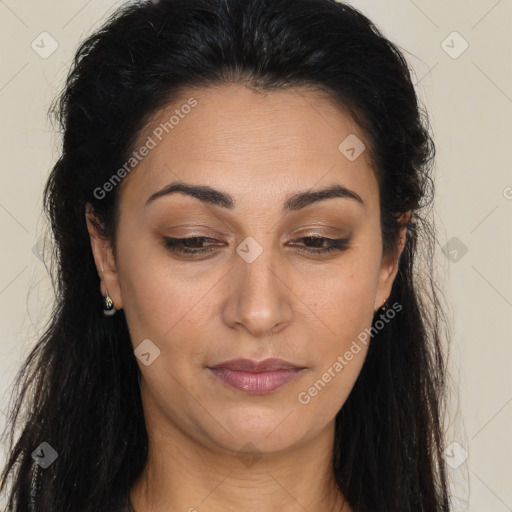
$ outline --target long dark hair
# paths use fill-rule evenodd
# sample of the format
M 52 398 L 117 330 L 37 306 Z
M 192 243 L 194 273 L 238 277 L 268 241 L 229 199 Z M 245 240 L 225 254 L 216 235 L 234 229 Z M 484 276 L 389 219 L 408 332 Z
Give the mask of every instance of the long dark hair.
M 404 55 L 358 10 L 333 0 L 146 0 L 122 6 L 101 28 L 79 45 L 64 89 L 51 108 L 63 132 L 63 152 L 51 172 L 44 191 L 44 205 L 51 227 L 54 250 L 51 267 L 56 301 L 48 327 L 17 375 L 10 418 L 10 454 L 2 476 L 2 491 L 10 480 L 9 508 L 16 510 L 116 512 L 126 508 L 130 488 L 144 468 L 149 448 L 138 381 L 139 374 L 123 311 L 108 319 L 103 315 L 98 276 L 92 254 L 84 215 L 86 202 L 92 203 L 103 234 L 115 242 L 119 196 L 117 187 L 100 199 L 94 192 L 128 161 L 137 137 L 152 115 L 189 86 L 209 86 L 237 82 L 262 92 L 310 85 L 327 92 L 341 107 L 349 111 L 365 134 L 379 184 L 383 254 L 390 255 L 396 248 L 402 212 L 413 212 L 407 223 L 406 242 L 388 304 L 399 303 L 404 309 L 373 336 L 365 362 L 351 393 L 336 418 L 333 470 L 340 489 L 356 512 L 436 512 L 448 510 L 448 491 L 442 455 L 445 372 L 442 331 L 444 318 L 433 274 L 435 231 L 430 215 L 433 196 L 432 170 L 435 150 L 426 113 L 418 101 Z M 42 469 L 31 454 L 45 442 L 55 449 L 59 457 L 46 469 Z M 417 252 L 422 258 L 421 266 L 413 261 Z M 21 430 L 15 441 L 15 427 Z

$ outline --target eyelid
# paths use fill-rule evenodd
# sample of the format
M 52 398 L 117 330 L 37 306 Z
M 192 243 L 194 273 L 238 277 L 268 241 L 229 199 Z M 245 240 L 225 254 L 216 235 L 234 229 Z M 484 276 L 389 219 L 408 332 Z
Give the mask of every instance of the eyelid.
M 173 233 L 168 237 L 175 238 L 199 237 L 216 238 L 222 238 L 228 240 L 233 239 L 233 235 L 221 230 L 213 229 L 209 226 L 197 224 L 191 225 L 184 225 L 174 226 L 167 228 Z
M 305 237 L 322 237 L 339 239 L 342 238 L 351 239 L 353 235 L 353 229 L 341 228 L 323 225 L 318 225 L 316 226 L 309 226 L 293 231 L 290 235 L 290 239 Z

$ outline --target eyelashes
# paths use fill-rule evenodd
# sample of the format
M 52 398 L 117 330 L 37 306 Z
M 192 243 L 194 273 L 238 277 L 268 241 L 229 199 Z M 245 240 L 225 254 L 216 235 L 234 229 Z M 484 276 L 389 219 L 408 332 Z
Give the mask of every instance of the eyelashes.
M 341 252 L 347 248 L 350 242 L 349 239 L 333 239 L 325 237 L 313 236 L 308 237 L 302 237 L 297 240 L 308 240 L 312 241 L 317 242 L 327 243 L 327 247 L 319 248 L 314 246 L 307 248 L 307 252 L 309 252 L 312 254 L 320 254 L 329 253 L 335 251 Z
M 223 243 L 209 237 L 195 237 L 181 238 L 163 237 L 163 244 L 167 249 L 173 253 L 181 255 L 199 255 L 212 253 L 217 247 L 225 245 Z M 312 236 L 298 238 L 299 241 L 313 242 L 313 247 L 308 247 L 306 243 L 302 246 L 305 248 L 298 251 L 311 255 L 320 255 L 329 254 L 335 252 L 341 252 L 347 249 L 350 244 L 350 239 L 333 239 L 325 237 Z M 203 243 L 212 243 L 204 247 Z
M 208 237 L 200 237 L 178 238 L 164 237 L 163 240 L 164 246 L 172 252 L 186 254 L 200 254 L 210 252 L 215 248 L 211 246 L 205 247 L 196 247 L 200 244 L 206 242 L 216 242 L 216 240 Z

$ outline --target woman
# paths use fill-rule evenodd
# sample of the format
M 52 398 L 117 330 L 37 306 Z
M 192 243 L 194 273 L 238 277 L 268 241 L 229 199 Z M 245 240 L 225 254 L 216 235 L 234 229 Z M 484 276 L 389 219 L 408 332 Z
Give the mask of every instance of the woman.
M 435 150 L 403 56 L 363 14 L 334 0 L 159 0 L 126 5 L 79 47 L 63 93 L 54 109 L 63 128 L 63 151 L 46 184 L 45 201 L 56 248 L 56 304 L 51 323 L 19 373 L 19 389 L 10 424 L 22 428 L 3 474 L 2 489 L 11 478 L 9 507 L 17 511 L 286 511 L 448 511 L 441 414 L 445 374 L 440 334 L 442 316 L 432 275 L 433 227 L 425 214 L 432 198 L 431 165 Z M 419 242 L 428 272 L 414 265 Z

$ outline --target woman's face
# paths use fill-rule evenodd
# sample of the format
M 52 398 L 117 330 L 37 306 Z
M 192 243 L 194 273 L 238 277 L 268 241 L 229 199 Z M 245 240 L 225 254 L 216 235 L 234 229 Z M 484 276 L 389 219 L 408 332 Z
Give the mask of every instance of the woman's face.
M 98 268 L 103 264 L 102 291 L 108 290 L 117 309 L 123 308 L 142 377 L 146 419 L 161 430 L 170 429 L 208 448 L 238 451 L 250 443 L 263 454 L 300 446 L 332 428 L 334 417 L 344 403 L 362 367 L 367 350 L 362 333 L 371 326 L 374 312 L 388 298 L 396 271 L 396 261 L 382 261 L 378 187 L 357 125 L 340 109 L 311 89 L 296 89 L 259 95 L 238 84 L 219 88 L 191 89 L 177 102 L 154 118 L 137 143 L 139 164 L 122 182 L 115 262 L 107 242 L 99 240 L 89 223 L 92 245 Z M 242 358 L 256 363 L 271 357 L 286 361 L 262 369 L 226 362 Z M 177 182 L 183 186 L 208 188 L 194 197 L 184 192 L 158 193 Z M 205 238 L 176 245 L 166 238 Z M 331 245 L 327 239 L 346 239 L 327 252 Z M 330 196 L 316 192 L 332 188 Z

